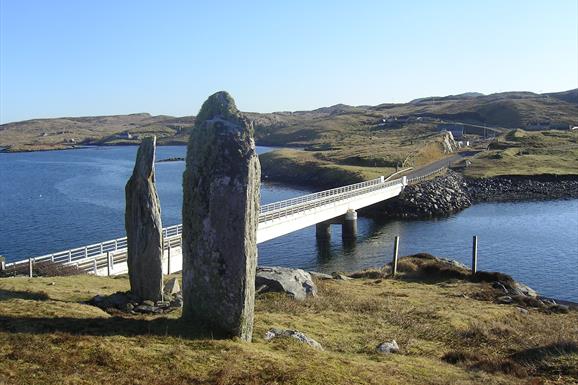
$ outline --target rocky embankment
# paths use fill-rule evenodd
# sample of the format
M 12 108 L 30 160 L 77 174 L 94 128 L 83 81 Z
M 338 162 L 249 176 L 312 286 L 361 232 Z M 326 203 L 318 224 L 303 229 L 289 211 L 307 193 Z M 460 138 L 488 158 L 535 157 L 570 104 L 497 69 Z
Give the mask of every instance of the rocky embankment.
M 464 209 L 477 202 L 537 200 L 578 198 L 578 176 L 553 176 L 549 175 L 535 176 L 504 176 L 481 179 L 466 178 L 456 172 L 450 170 L 444 175 L 415 185 L 407 186 L 403 192 L 397 197 L 386 201 L 370 209 L 366 209 L 363 213 L 370 216 L 383 216 L 393 218 L 422 218 L 446 216 Z
M 364 211 L 364 214 L 399 218 L 417 218 L 439 216 L 445 216 L 468 207 L 473 203 L 470 194 L 466 188 L 466 183 L 461 174 L 449 170 L 445 175 L 414 185 L 407 186 L 399 196 L 385 201 L 374 208 Z
M 574 175 L 561 176 L 551 175 L 538 175 L 536 176 L 503 176 L 490 178 L 476 179 L 469 178 L 465 179 L 466 183 L 465 190 L 472 198 L 474 202 L 499 201 L 540 200 L 578 198 L 578 176 Z

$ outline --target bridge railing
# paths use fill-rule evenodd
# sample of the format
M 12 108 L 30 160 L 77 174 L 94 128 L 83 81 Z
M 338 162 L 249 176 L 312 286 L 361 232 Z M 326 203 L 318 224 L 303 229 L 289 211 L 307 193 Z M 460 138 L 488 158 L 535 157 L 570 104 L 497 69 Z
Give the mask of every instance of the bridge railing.
M 106 255 L 107 252 L 118 252 L 127 248 L 127 238 L 124 237 L 71 249 L 44 255 L 30 258 L 34 262 L 44 262 L 49 261 L 64 264 L 84 260 L 91 260 L 98 256 Z M 168 239 L 182 234 L 182 224 L 165 227 L 162 231 L 164 242 Z M 6 263 L 5 267 L 7 271 L 13 269 L 18 270 L 20 266 L 25 266 L 29 263 L 29 259 L 22 260 Z
M 259 222 L 264 222 L 292 215 L 318 207 L 326 205 L 330 203 L 347 199 L 374 191 L 398 185 L 403 183 L 401 178 L 386 182 L 382 177 L 376 179 L 320 192 L 286 200 L 262 206 Z
M 340 187 L 316 193 L 301 196 L 264 205 L 261 205 L 260 214 L 264 214 L 268 212 L 273 211 L 300 204 L 325 198 L 329 196 L 338 195 L 348 191 L 368 187 L 382 183 L 382 178 L 377 178 L 372 180 L 350 185 Z
M 439 168 L 432 171 L 431 172 L 421 176 L 408 179 L 408 184 L 414 184 L 426 179 L 432 176 L 441 172 L 447 168 L 447 164 Z
M 261 206 L 259 218 L 260 223 L 305 211 L 334 202 L 347 199 L 374 191 L 404 183 L 401 178 L 386 182 L 383 177 L 372 180 L 345 186 L 281 201 Z M 89 271 L 94 268 L 100 268 L 107 263 L 107 254 L 113 254 L 116 264 L 119 258 L 126 260 L 127 238 L 123 237 L 115 239 L 62 251 L 12 262 L 6 263 L 4 268 L 8 271 L 19 271 L 27 268 L 28 263 L 45 262 L 49 261 L 60 264 L 75 265 L 83 270 Z M 165 248 L 175 239 L 180 239 L 182 235 L 182 223 L 164 228 L 162 231 Z

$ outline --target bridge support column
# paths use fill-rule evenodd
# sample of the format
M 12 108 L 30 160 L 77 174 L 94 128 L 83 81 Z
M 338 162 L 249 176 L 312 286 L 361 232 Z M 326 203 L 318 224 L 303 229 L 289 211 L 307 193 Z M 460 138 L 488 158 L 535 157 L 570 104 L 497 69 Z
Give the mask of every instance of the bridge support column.
M 346 214 L 342 226 L 342 238 L 345 240 L 352 240 L 356 239 L 357 233 L 357 213 L 355 210 L 349 209 Z
M 316 238 L 319 240 L 329 240 L 331 237 L 331 229 L 330 231 L 331 222 L 327 221 L 325 221 L 316 224 Z

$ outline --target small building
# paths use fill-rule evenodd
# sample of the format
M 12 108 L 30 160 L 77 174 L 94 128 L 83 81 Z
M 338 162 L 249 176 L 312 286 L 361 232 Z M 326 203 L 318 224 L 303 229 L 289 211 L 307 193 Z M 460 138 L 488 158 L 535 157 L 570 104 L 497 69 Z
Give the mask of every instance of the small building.
M 127 131 L 116 135 L 114 136 L 118 139 L 133 139 L 133 135 L 131 133 Z

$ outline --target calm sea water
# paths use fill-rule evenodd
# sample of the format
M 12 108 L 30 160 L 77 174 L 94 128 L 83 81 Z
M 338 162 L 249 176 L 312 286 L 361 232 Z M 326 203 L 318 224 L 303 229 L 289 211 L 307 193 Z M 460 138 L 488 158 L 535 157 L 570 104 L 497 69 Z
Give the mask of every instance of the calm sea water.
M 578 200 L 564 201 L 479 204 L 448 218 L 418 221 L 376 221 L 361 217 L 358 224 L 359 238 L 355 244 L 342 244 L 339 226 L 332 226 L 333 237 L 329 245 L 317 245 L 314 227 L 304 229 L 259 245 L 259 264 L 298 267 L 327 272 L 356 270 L 361 268 L 382 265 L 391 259 L 394 235 L 400 235 L 400 255 L 424 252 L 447 257 L 469 264 L 472 235 L 479 235 L 479 269 L 505 271 L 547 296 L 578 301 Z M 119 237 L 124 235 L 124 186 L 132 170 L 137 147 L 100 147 L 65 151 L 6 154 L 0 154 L 0 254 L 11 260 L 48 253 Z M 182 189 L 181 185 L 184 162 L 168 162 L 156 164 L 158 190 L 162 208 L 163 224 L 167 226 L 181 222 Z M 305 194 L 311 191 L 264 182 L 262 186 L 262 203 L 268 203 Z M 157 159 L 185 156 L 185 147 L 158 147 Z M 258 152 L 266 152 L 268 148 L 261 147 Z

